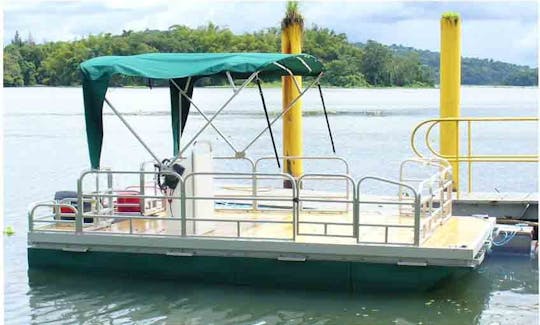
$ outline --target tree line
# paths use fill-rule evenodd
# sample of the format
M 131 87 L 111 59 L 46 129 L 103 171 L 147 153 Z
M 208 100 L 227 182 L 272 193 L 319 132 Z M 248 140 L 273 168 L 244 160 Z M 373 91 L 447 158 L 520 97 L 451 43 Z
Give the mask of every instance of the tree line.
M 4 47 L 4 86 L 31 86 L 36 85 L 59 86 L 74 86 L 80 84 L 80 73 L 77 66 L 89 58 L 106 55 L 129 55 L 152 52 L 280 52 L 280 30 L 276 27 L 250 33 L 234 34 L 231 30 L 210 24 L 196 28 L 179 25 L 174 25 L 165 30 L 123 31 L 119 36 L 108 33 L 89 36 L 79 40 L 71 41 L 48 42 L 38 45 L 30 36 L 24 41 L 17 31 L 9 45 Z M 414 87 L 431 87 L 438 82 L 438 64 L 430 64 L 436 59 L 430 55 L 427 59 L 423 52 L 408 48 L 386 46 L 371 40 L 364 44 L 356 44 L 349 42 L 345 34 L 337 33 L 327 28 L 313 26 L 304 31 L 303 52 L 316 56 L 325 64 L 326 72 L 321 82 L 326 86 L 347 87 L 389 87 L 393 86 Z M 536 79 L 531 77 L 537 70 L 505 63 L 481 60 L 469 62 L 463 59 L 463 75 L 464 83 L 487 84 L 511 84 L 522 85 L 537 84 Z M 147 82 L 138 78 L 115 76 L 111 82 L 113 86 L 143 85 Z M 225 84 L 226 81 L 218 78 L 205 78 L 199 82 L 200 86 Z M 502 74 L 485 74 L 493 70 L 497 70 L 501 64 L 504 68 Z
M 538 68 L 531 68 L 527 66 L 519 65 L 497 61 L 490 59 L 470 58 L 464 57 L 462 60 L 462 84 L 471 85 L 502 85 L 525 86 L 531 86 L 538 85 Z M 436 52 L 411 48 L 398 45 L 391 45 L 390 47 L 397 55 L 406 55 L 410 53 L 417 53 L 421 63 L 429 67 L 433 72 L 436 81 L 439 79 L 439 67 L 440 54 Z

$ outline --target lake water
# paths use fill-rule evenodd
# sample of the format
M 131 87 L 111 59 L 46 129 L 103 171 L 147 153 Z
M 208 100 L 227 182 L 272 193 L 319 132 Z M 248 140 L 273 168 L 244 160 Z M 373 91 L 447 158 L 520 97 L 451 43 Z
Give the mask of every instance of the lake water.
M 489 258 L 481 268 L 459 281 L 450 281 L 433 291 L 404 293 L 373 292 L 356 294 L 275 290 L 225 286 L 211 286 L 119 277 L 105 277 L 57 272 L 28 272 L 26 251 L 27 207 L 32 201 L 51 199 L 57 190 L 74 189 L 81 170 L 89 167 L 84 127 L 82 92 L 79 88 L 4 88 L 4 167 L 5 191 L 4 225 L 12 225 L 17 234 L 4 238 L 5 260 L 5 324 L 47 323 L 126 324 L 136 322 L 143 324 L 472 324 L 531 324 L 537 322 L 538 304 L 538 264 L 526 258 Z M 397 178 L 400 160 L 412 156 L 409 141 L 411 131 L 418 122 L 438 115 L 439 91 L 434 89 L 326 89 L 325 94 L 338 155 L 349 160 L 354 178 L 369 175 Z M 127 113 L 126 118 L 161 158 L 171 156 L 172 144 L 167 89 L 110 89 L 108 95 L 119 111 Z M 462 93 L 462 116 L 537 116 L 537 88 L 510 88 L 464 87 Z M 538 145 L 536 126 L 532 124 L 473 126 L 473 152 L 486 154 L 505 153 L 534 153 Z M 538 186 L 536 164 L 483 164 L 473 166 L 474 191 L 535 192 Z M 239 148 L 245 146 L 266 124 L 256 89 L 246 89 L 215 122 Z M 102 166 L 136 169 L 140 162 L 151 158 L 106 107 L 105 132 Z M 317 91 L 311 91 L 304 100 L 304 155 L 330 155 L 331 149 Z M 231 92 L 227 89 L 195 89 L 194 100 L 206 113 L 214 112 Z M 268 136 L 264 135 L 248 152 L 249 157 L 273 156 L 272 146 Z M 213 142 L 216 155 L 231 155 L 227 146 L 209 128 L 203 137 Z M 264 93 L 272 115 L 280 111 L 280 89 L 270 89 Z M 194 114 L 188 121 L 186 135 L 189 139 L 205 120 Z M 281 149 L 281 124 L 278 120 L 274 128 L 277 145 Z M 466 179 L 464 165 L 461 170 L 461 178 Z M 269 163 L 269 171 L 277 168 Z M 220 168 L 238 168 L 225 165 Z

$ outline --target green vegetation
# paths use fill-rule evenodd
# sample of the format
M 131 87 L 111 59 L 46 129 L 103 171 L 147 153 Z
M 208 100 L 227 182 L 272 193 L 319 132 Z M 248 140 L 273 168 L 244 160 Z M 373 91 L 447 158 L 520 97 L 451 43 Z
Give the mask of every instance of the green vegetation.
M 490 59 L 468 58 L 462 58 L 462 83 L 466 85 L 501 85 L 524 86 L 531 86 L 538 85 L 538 68 L 532 68 L 525 66 L 496 61 Z M 410 47 L 406 47 L 398 45 L 392 45 L 389 47 L 397 56 L 406 56 L 412 54 L 418 55 L 421 64 L 428 67 L 433 72 L 434 82 L 438 84 L 439 76 L 439 53 L 425 50 L 418 50 Z M 362 48 L 363 44 L 357 44 Z
M 442 14 L 442 16 L 443 19 L 449 20 L 455 23 L 460 20 L 460 14 L 456 12 L 449 11 Z
M 51 42 L 37 45 L 30 36 L 24 41 L 17 32 L 10 44 L 4 47 L 4 86 L 30 86 L 38 84 L 52 86 L 72 86 L 79 85 L 80 81 L 78 66 L 81 62 L 92 57 L 104 55 L 126 55 L 153 52 L 280 52 L 280 32 L 277 27 L 250 33 L 236 35 L 226 28 L 221 28 L 211 23 L 206 26 L 193 29 L 185 26 L 173 25 L 167 30 L 124 31 L 121 35 L 102 34 L 89 36 L 83 39 L 70 42 Z M 303 51 L 320 58 L 328 69 L 321 82 L 326 86 L 347 87 L 389 87 L 393 86 L 414 87 L 428 87 L 438 83 L 439 54 L 435 52 L 417 50 L 400 46 L 386 46 L 370 40 L 365 44 L 355 44 L 348 42 L 346 34 L 338 34 L 327 28 L 314 26 L 304 31 Z M 537 85 L 537 69 L 484 59 L 475 59 L 463 58 L 462 80 L 464 84 L 494 85 Z M 113 86 L 128 86 L 145 85 L 149 81 L 126 77 L 115 77 L 111 82 Z M 224 85 L 227 81 L 216 78 L 205 78 L 199 81 L 199 86 Z M 164 82 L 155 81 L 155 85 L 164 85 Z M 278 80 L 266 80 L 273 83 Z
M 282 30 L 289 26 L 295 24 L 299 24 L 303 29 L 304 21 L 303 17 L 300 13 L 298 3 L 297 1 L 288 1 L 287 4 L 285 17 L 282 21 L 281 26 Z

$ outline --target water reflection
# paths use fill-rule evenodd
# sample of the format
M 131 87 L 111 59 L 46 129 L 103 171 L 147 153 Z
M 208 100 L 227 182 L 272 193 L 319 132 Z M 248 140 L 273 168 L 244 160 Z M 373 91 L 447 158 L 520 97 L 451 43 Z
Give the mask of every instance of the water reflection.
M 82 274 L 32 270 L 28 272 L 30 287 L 30 304 L 33 323 L 57 322 L 78 324 L 85 323 L 127 323 L 156 324 L 160 323 L 183 324 L 273 324 L 285 322 L 295 324 L 345 324 L 358 323 L 381 324 L 488 324 L 495 320 L 513 323 L 518 318 L 525 323 L 534 321 L 537 308 L 538 280 L 538 270 L 528 258 L 489 258 L 481 268 L 463 277 L 447 281 L 434 290 L 427 292 L 414 292 L 353 294 L 336 292 L 278 290 L 247 287 L 207 285 L 155 280 L 144 278 Z M 508 310 L 514 311 L 507 315 Z

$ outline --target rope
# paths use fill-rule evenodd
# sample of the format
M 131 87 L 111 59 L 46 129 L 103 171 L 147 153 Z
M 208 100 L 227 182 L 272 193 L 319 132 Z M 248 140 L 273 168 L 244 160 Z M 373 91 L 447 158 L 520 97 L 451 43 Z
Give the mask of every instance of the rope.
M 518 231 L 519 230 L 505 231 L 507 230 L 502 230 L 501 229 L 500 234 L 502 233 L 503 238 L 497 241 L 493 238 L 492 241 L 493 245 L 498 246 L 503 246 L 509 243 L 516 235 Z M 520 227 L 520 229 L 527 226 L 527 224 L 523 223 L 519 223 L 514 225 L 516 227 Z
M 507 244 L 516 236 L 517 232 L 518 231 L 507 232 L 509 231 L 502 231 L 500 232 L 504 234 L 502 239 L 497 241 L 494 239 L 492 239 L 492 244 L 496 246 L 503 246 Z

